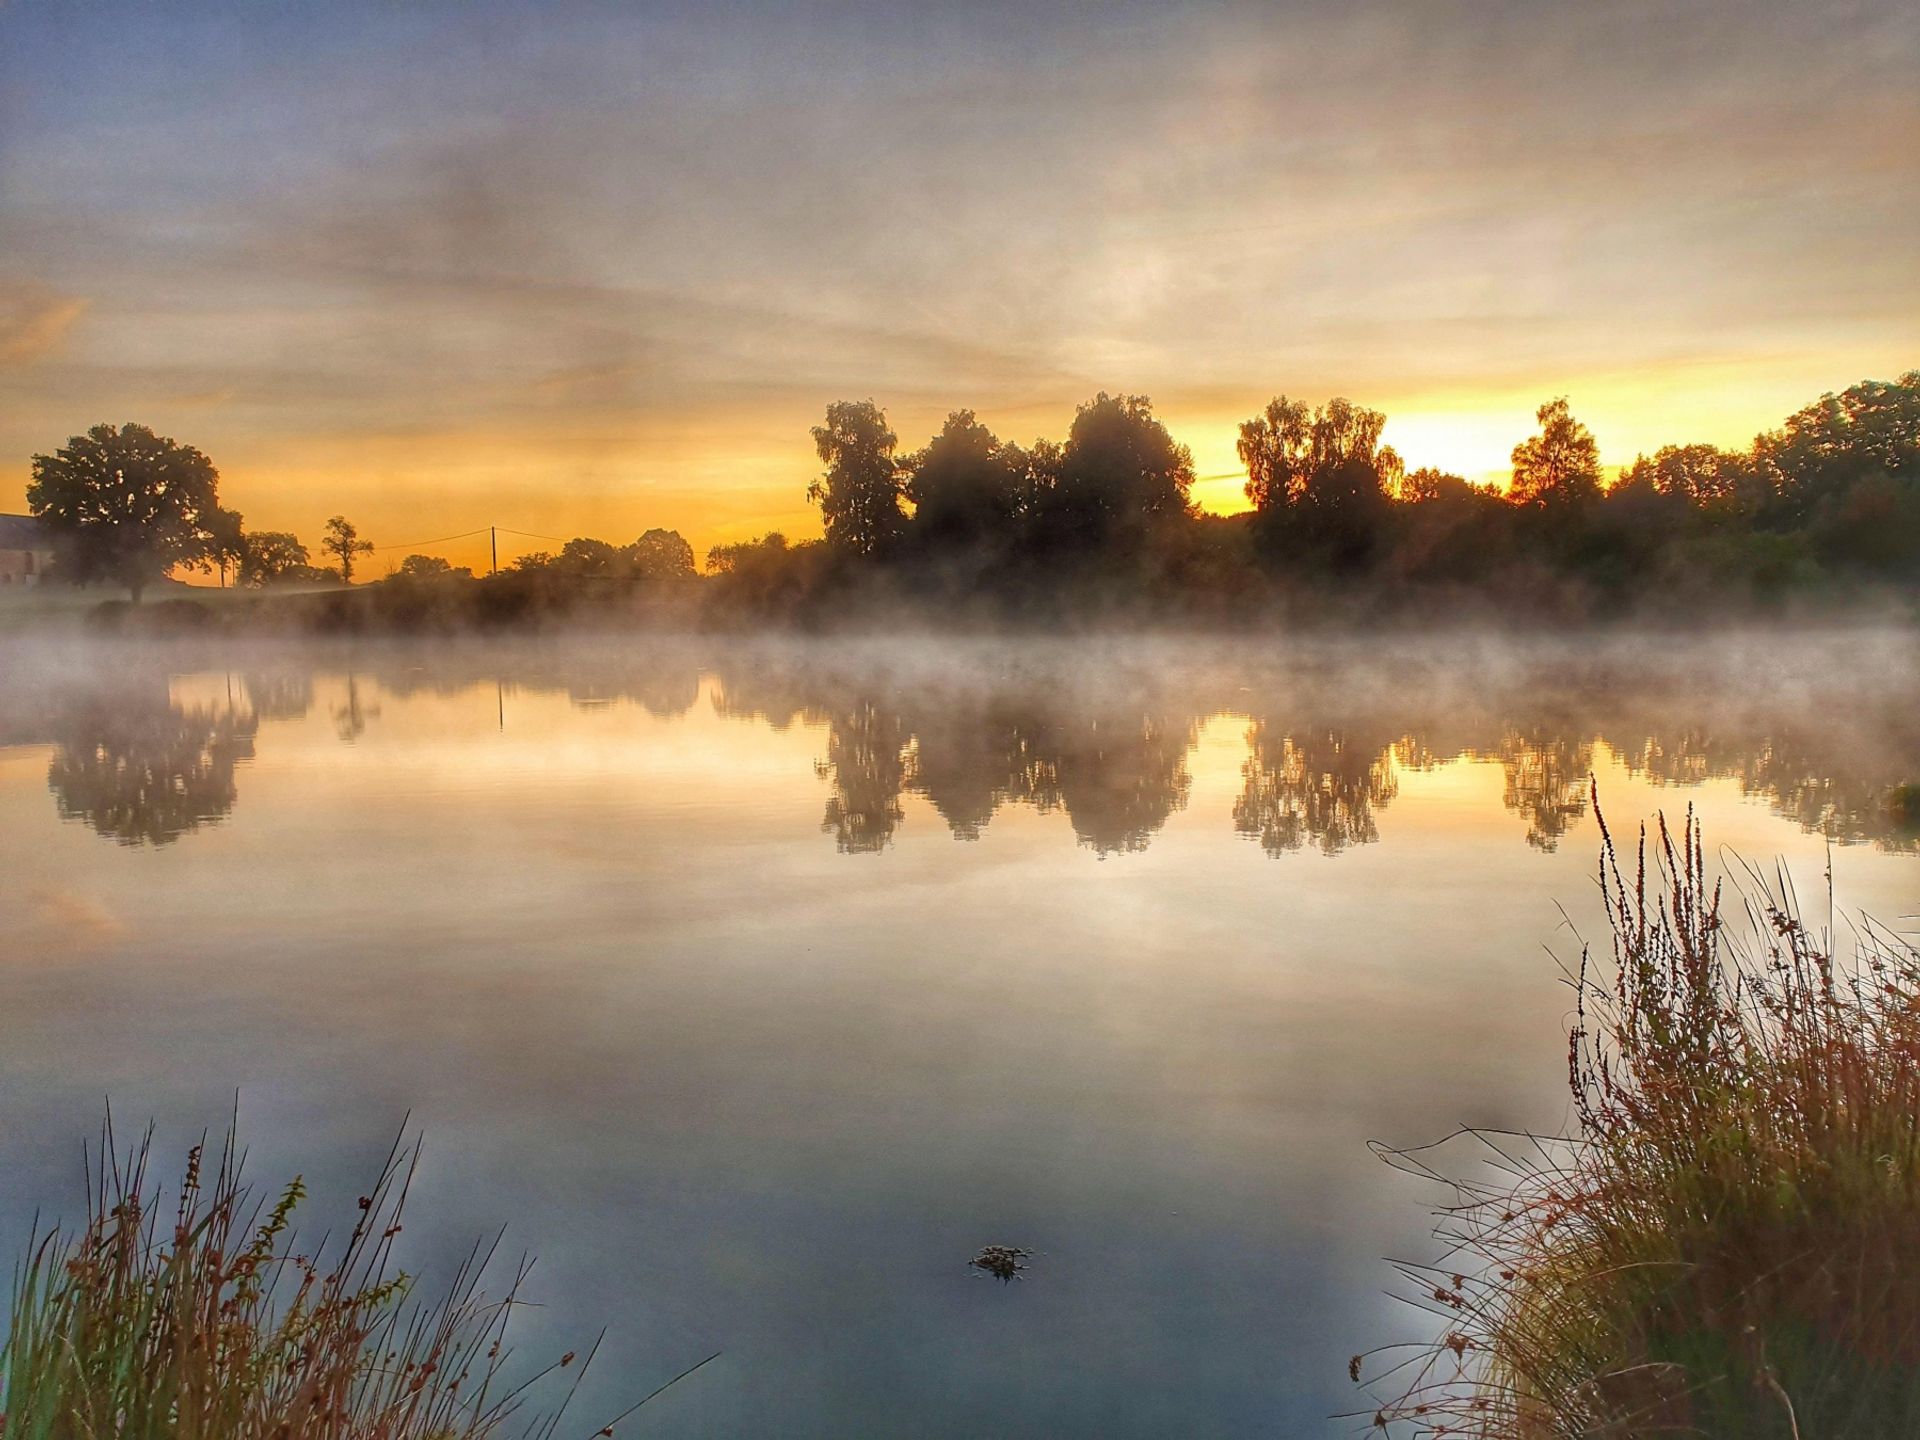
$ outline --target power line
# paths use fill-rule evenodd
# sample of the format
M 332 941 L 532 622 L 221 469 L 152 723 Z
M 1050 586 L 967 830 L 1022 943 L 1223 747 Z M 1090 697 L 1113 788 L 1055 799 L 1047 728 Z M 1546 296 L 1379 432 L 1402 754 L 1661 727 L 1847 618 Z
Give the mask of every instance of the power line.
M 476 530 L 430 540 L 376 545 L 370 548 L 377 551 L 396 549 L 417 549 L 429 546 L 447 543 L 454 540 L 462 539 L 487 533 L 487 527 L 481 527 Z
M 568 543 L 568 538 L 531 532 L 525 532 L 502 526 L 497 528 L 500 532 L 528 538 L 547 540 L 563 544 Z

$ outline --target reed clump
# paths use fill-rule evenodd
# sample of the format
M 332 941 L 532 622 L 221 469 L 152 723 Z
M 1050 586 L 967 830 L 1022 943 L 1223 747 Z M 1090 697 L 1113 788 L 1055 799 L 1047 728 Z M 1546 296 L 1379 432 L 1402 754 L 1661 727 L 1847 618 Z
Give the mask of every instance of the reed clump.
M 1427 1307 L 1445 1318 L 1439 1342 L 1355 1359 L 1353 1377 L 1388 1362 L 1369 1382 L 1391 1398 L 1365 1416 L 1384 1431 L 1511 1440 L 1679 1435 L 1792 1440 L 1920 1434 L 1920 950 L 1865 921 L 1841 961 L 1832 940 L 1808 929 L 1787 876 L 1745 871 L 1735 905 L 1707 877 L 1700 834 L 1690 815 L 1681 835 L 1642 833 L 1630 876 L 1603 825 L 1601 879 L 1613 933 L 1609 966 L 1582 955 L 1568 1067 L 1578 1131 L 1563 1141 L 1469 1131 L 1487 1146 L 1493 1180 L 1459 1184 L 1440 1227 L 1451 1246 L 1441 1268 L 1403 1267 Z M 1408 1168 L 1435 1177 L 1429 1161 L 1401 1154 Z
M 417 1301 L 412 1278 L 395 1267 L 393 1251 L 418 1150 L 395 1144 L 333 1259 L 300 1244 L 293 1222 L 306 1190 L 298 1178 L 271 1198 L 243 1183 L 241 1156 L 230 1133 L 210 1157 L 204 1141 L 189 1152 L 177 1196 L 168 1206 L 150 1176 L 151 1132 L 121 1155 L 107 1126 L 89 1168 L 85 1222 L 74 1230 L 37 1230 L 14 1278 L 9 1326 L 0 1353 L 0 1435 L 6 1440 L 479 1440 L 512 1429 L 536 1440 L 551 1440 L 586 1363 L 571 1353 L 515 1384 L 507 1384 L 507 1326 L 529 1267 L 523 1261 L 502 1298 L 490 1300 L 478 1288 L 494 1247 L 476 1245 L 437 1301 Z M 559 1406 L 546 1413 L 522 1412 L 531 1388 L 561 1370 L 573 1373 Z

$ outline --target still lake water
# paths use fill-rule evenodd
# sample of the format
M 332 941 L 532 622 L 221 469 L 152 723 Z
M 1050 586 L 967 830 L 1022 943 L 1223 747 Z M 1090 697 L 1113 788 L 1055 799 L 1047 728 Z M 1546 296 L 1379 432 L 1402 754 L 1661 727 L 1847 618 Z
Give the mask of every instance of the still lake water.
M 12 1253 L 34 1213 L 76 1210 L 81 1146 L 109 1096 L 123 1124 L 152 1115 L 171 1153 L 238 1106 L 257 1179 L 307 1173 L 314 1227 L 343 1212 L 407 1114 L 427 1145 L 407 1233 L 430 1279 L 468 1239 L 508 1222 L 508 1246 L 539 1253 L 523 1353 L 609 1336 L 576 1418 L 579 1431 L 710 1352 L 723 1356 L 621 1427 L 627 1436 L 1328 1436 L 1351 1433 L 1347 1355 L 1427 1328 L 1387 1298 L 1387 1256 L 1429 1257 L 1427 1194 L 1371 1156 L 1366 1141 L 1419 1144 L 1465 1123 L 1556 1129 L 1565 1122 L 1563 961 L 1600 940 L 1589 774 L 1616 834 L 1696 806 L 1712 852 L 1788 863 L 1821 924 L 1830 858 L 1838 908 L 1913 929 L 1920 857 L 1882 805 L 1887 786 L 1920 776 L 1920 652 L 1911 635 L 1856 632 L 1791 640 L 1643 638 L 1511 648 L 1463 637 L 1235 646 L 1203 642 L 668 644 L 608 641 L 425 648 L 0 648 L 0 1238 Z M 1038 1251 L 1023 1282 L 1000 1286 L 965 1263 L 994 1242 Z

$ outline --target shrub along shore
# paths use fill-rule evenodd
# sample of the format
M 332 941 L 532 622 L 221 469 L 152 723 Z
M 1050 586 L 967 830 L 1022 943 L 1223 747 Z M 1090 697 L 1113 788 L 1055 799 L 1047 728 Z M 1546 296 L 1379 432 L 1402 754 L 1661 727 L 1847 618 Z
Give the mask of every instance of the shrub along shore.
M 271 1197 L 247 1185 L 233 1131 L 210 1156 L 204 1139 L 189 1152 L 177 1193 L 168 1204 L 150 1174 L 151 1131 L 122 1153 L 108 1123 L 89 1169 L 84 1220 L 77 1229 L 36 1232 L 16 1270 L 7 1332 L 0 1347 L 0 1436 L 12 1440 L 491 1440 L 510 1431 L 529 1440 L 553 1440 L 599 1343 L 529 1371 L 513 1364 L 507 1330 L 532 1264 L 525 1260 L 497 1299 L 480 1290 L 495 1247 L 477 1243 L 435 1300 L 418 1299 L 414 1278 L 396 1266 L 395 1246 L 419 1150 L 396 1143 L 358 1207 L 346 1240 L 330 1258 L 301 1242 L 294 1221 L 307 1191 L 298 1177 Z M 594 1432 L 607 1438 L 645 1399 Z M 553 1398 L 544 1409 L 528 1403 L 542 1394 Z
M 1707 879 L 1701 836 L 1691 819 L 1680 835 L 1643 836 L 1630 874 L 1606 836 L 1600 873 L 1614 931 L 1610 964 L 1581 963 L 1568 1066 L 1578 1132 L 1566 1141 L 1481 1133 L 1499 1183 L 1456 1185 L 1440 1231 L 1449 1251 L 1435 1268 L 1407 1268 L 1415 1301 L 1442 1318 L 1439 1340 L 1354 1358 L 1353 1375 L 1381 1399 L 1360 1417 L 1389 1432 L 1502 1440 L 1690 1435 L 1736 1440 L 1920 1434 L 1920 976 L 1920 949 L 1869 922 L 1857 927 L 1848 959 L 1803 920 L 1785 875 L 1745 874 L 1737 904 Z M 1418 1154 L 1389 1157 L 1437 1179 Z

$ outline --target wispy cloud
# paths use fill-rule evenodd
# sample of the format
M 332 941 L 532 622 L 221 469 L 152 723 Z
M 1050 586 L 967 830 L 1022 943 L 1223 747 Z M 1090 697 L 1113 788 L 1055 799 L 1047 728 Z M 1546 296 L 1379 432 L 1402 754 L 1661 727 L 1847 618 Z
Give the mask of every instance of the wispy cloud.
M 60 294 L 45 287 L 28 283 L 0 284 L 0 368 L 26 368 L 58 350 L 89 306 L 85 299 Z

